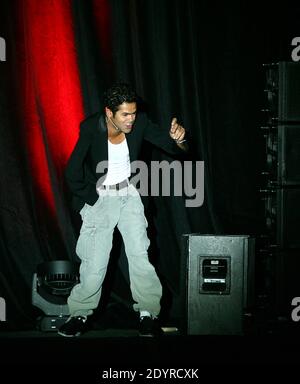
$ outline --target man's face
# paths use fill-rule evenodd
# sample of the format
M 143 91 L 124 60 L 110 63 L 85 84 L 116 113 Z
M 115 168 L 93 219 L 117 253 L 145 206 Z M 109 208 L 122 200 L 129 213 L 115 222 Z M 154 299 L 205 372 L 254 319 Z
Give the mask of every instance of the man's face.
M 137 110 L 137 106 L 135 102 L 131 103 L 127 103 L 125 102 L 120 105 L 118 110 L 117 111 L 113 116 L 113 114 L 109 109 L 107 110 L 108 116 L 112 121 L 119 129 L 121 131 L 126 134 L 131 132 L 136 116 Z

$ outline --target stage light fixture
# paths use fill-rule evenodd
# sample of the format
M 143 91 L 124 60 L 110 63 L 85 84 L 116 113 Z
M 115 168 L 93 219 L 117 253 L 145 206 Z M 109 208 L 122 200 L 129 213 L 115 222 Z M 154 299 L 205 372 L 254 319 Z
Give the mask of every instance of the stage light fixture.
M 56 331 L 59 326 L 66 320 L 69 315 L 67 300 L 73 286 L 79 282 L 79 265 L 70 261 L 62 260 L 42 262 L 37 267 L 37 271 L 34 273 L 32 283 L 32 305 L 40 309 L 46 316 L 40 316 L 37 320 L 37 326 L 40 331 Z

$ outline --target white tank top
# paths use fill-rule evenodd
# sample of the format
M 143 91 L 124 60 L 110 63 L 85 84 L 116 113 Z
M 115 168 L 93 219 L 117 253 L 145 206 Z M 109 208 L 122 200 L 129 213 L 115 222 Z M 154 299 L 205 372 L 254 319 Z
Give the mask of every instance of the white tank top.
M 130 160 L 128 147 L 126 137 L 121 143 L 117 144 L 112 144 L 108 139 L 108 169 L 107 176 L 102 185 L 111 185 L 116 184 L 130 177 L 131 172 L 130 165 Z

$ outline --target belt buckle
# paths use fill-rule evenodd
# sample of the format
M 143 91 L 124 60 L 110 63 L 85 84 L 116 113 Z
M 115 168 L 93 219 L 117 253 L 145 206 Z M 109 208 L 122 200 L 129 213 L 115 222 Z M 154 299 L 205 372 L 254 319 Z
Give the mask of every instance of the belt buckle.
M 129 185 L 129 183 L 127 179 L 126 179 L 121 182 L 117 184 L 116 185 L 116 189 L 119 190 L 124 188 Z
M 112 190 L 116 190 L 118 191 L 124 187 L 129 185 L 129 181 L 126 179 L 121 182 L 113 185 L 107 185 L 108 189 Z

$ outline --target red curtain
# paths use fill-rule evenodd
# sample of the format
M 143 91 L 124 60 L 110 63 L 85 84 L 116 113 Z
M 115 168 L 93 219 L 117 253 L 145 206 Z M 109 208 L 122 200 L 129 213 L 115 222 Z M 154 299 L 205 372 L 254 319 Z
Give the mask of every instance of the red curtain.
M 49 260 L 64 259 L 74 260 L 79 218 L 69 210 L 70 196 L 66 193 L 63 173 L 67 162 L 77 140 L 80 122 L 84 119 L 84 87 L 96 87 L 95 83 L 90 84 L 91 76 L 85 78 L 81 73 L 83 52 L 91 52 L 80 48 L 86 44 L 92 47 L 92 52 L 100 51 L 99 60 L 107 60 L 103 53 L 110 51 L 110 24 L 108 0 L 102 0 L 94 4 L 92 0 L 12 0 L 0 2 L 0 35 L 5 38 L 7 50 L 7 60 L 0 69 L 5 81 L 1 81 L 0 113 L 1 121 L 1 166 L 6 171 L 1 196 L 0 247 L 1 261 L 0 296 L 7 298 L 7 308 L 10 315 L 9 327 L 24 327 L 32 313 L 32 306 L 30 300 L 32 285 L 32 276 L 40 262 Z M 84 11 L 92 9 L 93 13 L 84 12 L 80 13 L 80 19 L 75 11 L 79 5 Z M 90 28 L 90 15 L 94 22 L 94 28 Z M 84 26 L 89 34 L 80 34 Z M 94 40 L 93 32 L 98 36 Z M 106 74 L 99 71 L 101 76 Z
M 23 126 L 26 140 L 25 145 L 27 149 L 34 181 L 42 197 L 54 215 L 56 210 L 55 197 L 53 193 L 53 185 L 60 180 L 64 167 L 78 137 L 79 124 L 84 116 L 79 73 L 77 62 L 72 15 L 71 0 L 28 0 L 19 2 L 18 13 L 19 21 L 20 46 L 17 52 L 19 56 L 20 72 L 20 95 L 22 104 Z

